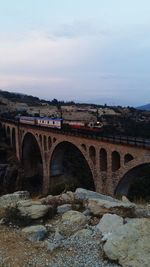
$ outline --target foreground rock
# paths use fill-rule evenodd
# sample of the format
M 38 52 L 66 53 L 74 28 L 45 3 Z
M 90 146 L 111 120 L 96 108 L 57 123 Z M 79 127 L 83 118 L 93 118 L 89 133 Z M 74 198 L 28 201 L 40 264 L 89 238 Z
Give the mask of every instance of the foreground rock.
M 38 219 L 43 217 L 53 208 L 47 205 L 42 205 L 41 202 L 37 201 L 27 200 L 26 201 L 22 201 L 18 202 L 18 203 L 17 207 L 20 212 L 22 216 L 27 216 L 31 218 L 32 219 Z
M 127 203 L 120 201 L 113 201 L 105 200 L 97 198 L 98 199 L 92 198 L 94 199 L 88 199 L 85 203 L 85 207 L 89 209 L 91 212 L 92 213 L 97 216 L 101 216 L 105 214 L 105 213 L 116 214 L 123 217 L 134 217 L 135 211 L 135 209 L 136 205 L 132 203 Z
M 116 201 L 117 203 L 118 201 L 118 200 L 113 198 L 109 196 L 108 196 L 92 191 L 81 188 L 77 188 L 74 194 L 74 198 L 78 203 L 78 201 L 83 202 L 86 200 L 93 199 L 93 198 L 95 199 L 99 199 L 106 200 L 112 202 Z
M 57 207 L 57 212 L 58 214 L 62 214 L 72 209 L 72 208 L 71 204 L 65 204 Z
M 85 226 L 87 222 L 87 217 L 80 212 L 76 211 L 69 211 L 65 213 L 64 213 L 62 217 L 60 226 L 59 227 L 59 231 L 62 235 L 69 236 L 73 234 L 79 230 L 83 229 Z
M 70 191 L 69 191 L 65 193 L 60 195 L 55 196 L 49 195 L 46 197 L 42 199 L 41 198 L 41 203 L 43 204 L 55 206 L 55 207 L 65 204 L 71 204 L 75 202 L 74 193 Z
M 3 219 L 0 228 L 5 227 L 4 231 L 0 231 L 0 261 L 4 266 L 11 266 L 11 264 L 4 264 L 2 263 L 9 263 L 9 259 L 2 256 L 8 254 L 13 258 L 14 252 L 14 242 L 16 247 L 15 258 L 20 247 L 19 238 L 23 238 L 26 243 L 22 243 L 21 257 L 16 261 L 12 267 L 20 266 L 24 267 L 29 266 L 46 267 L 44 266 L 55 267 L 61 267 L 72 266 L 77 267 L 81 266 L 90 267 L 107 267 L 118 266 L 118 263 L 113 263 L 103 259 L 104 252 L 108 259 L 117 261 L 124 267 L 149 267 L 150 258 L 150 248 L 149 244 L 150 234 L 150 220 L 146 219 L 132 219 L 133 216 L 147 216 L 150 207 L 147 204 L 146 215 L 144 205 L 138 206 L 126 200 L 121 201 L 94 192 L 79 188 L 75 193 L 69 192 L 56 196 L 51 196 L 35 201 L 28 199 L 23 201 L 22 197 L 14 201 L 15 205 L 15 209 L 8 205 L 13 194 L 8 198 L 5 196 L 7 200 L 3 202 L 2 207 L 6 206 L 10 212 L 10 220 L 3 215 L 3 208 L 0 209 L 1 214 Z M 22 264 L 22 254 L 28 244 L 31 251 L 35 244 L 36 250 L 28 261 L 28 255 L 31 255 L 29 250 L 29 254 L 25 254 L 25 265 Z M 29 217 L 33 220 L 27 220 L 26 224 L 17 223 L 11 219 L 15 214 L 15 219 L 19 219 L 20 215 L 23 222 Z M 32 222 L 32 226 L 24 228 L 21 235 L 18 234 L 19 226 L 26 225 L 31 225 Z M 5 231 L 13 231 L 15 235 L 11 240 L 9 236 L 5 235 Z M 40 225 L 33 226 L 33 223 L 37 223 L 36 219 L 40 219 Z M 38 241 L 43 240 L 43 242 L 30 243 L 27 239 L 34 241 Z M 6 228 L 3 224 L 8 221 L 9 227 Z M 4 253 L 1 254 L 2 247 L 4 247 Z M 7 245 L 10 245 L 7 251 L 6 252 Z M 67 211 L 69 209 L 73 210 Z M 6 239 L 6 244 L 4 245 Z
M 4 196 L 0 197 L 0 208 L 15 207 L 18 202 L 18 201 L 25 200 L 29 199 L 30 197 L 30 195 L 28 191 L 20 191 L 10 194 L 2 195 Z
M 33 226 L 27 227 L 22 229 L 22 233 L 24 233 L 28 239 L 28 240 L 33 241 L 38 241 L 43 240 L 47 233 L 47 231 L 45 227 L 41 225 L 35 225 L 37 226 Z
M 123 225 L 123 218 L 115 214 L 105 214 L 95 228 L 101 232 L 102 236 L 106 235 L 104 234 L 112 233 L 119 227 Z
M 112 260 L 118 260 L 121 265 L 121 266 L 126 267 L 130 267 L 128 266 L 135 267 L 148 267 L 150 263 L 150 242 L 149 244 L 150 238 L 150 220 L 148 219 L 131 219 L 128 223 L 124 225 L 117 228 L 116 229 L 111 235 L 108 235 L 108 238 L 104 246 L 104 251 L 108 258 Z

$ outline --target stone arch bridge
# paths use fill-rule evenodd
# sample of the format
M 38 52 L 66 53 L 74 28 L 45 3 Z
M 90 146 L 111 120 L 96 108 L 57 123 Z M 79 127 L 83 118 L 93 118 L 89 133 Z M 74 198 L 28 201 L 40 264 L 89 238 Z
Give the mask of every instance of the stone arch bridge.
M 49 191 L 51 184 L 51 178 L 63 173 L 63 168 L 62 164 L 64 155 L 68 154 L 69 148 L 73 148 L 73 151 L 78 151 L 78 155 L 80 154 L 86 163 L 91 174 L 95 190 L 101 193 L 114 196 L 124 178 L 129 173 L 131 173 L 128 178 L 126 183 L 123 184 L 122 192 L 126 195 L 128 191 L 130 182 L 130 176 L 132 176 L 132 170 L 137 168 L 146 164 L 150 164 L 150 143 L 148 140 L 145 144 L 142 140 L 136 141 L 136 139 L 122 139 L 118 137 L 94 137 L 61 131 L 52 129 L 17 123 L 12 121 L 5 121 L 1 121 L 1 125 L 4 130 L 11 146 L 15 149 L 17 157 L 20 161 L 24 161 L 24 164 L 27 165 L 27 172 L 32 172 L 37 167 L 35 162 L 42 167 L 37 170 L 42 173 L 43 180 L 42 187 L 43 192 L 46 193 Z M 30 165 L 30 161 L 34 159 L 34 163 Z M 35 151 L 31 151 L 33 146 Z

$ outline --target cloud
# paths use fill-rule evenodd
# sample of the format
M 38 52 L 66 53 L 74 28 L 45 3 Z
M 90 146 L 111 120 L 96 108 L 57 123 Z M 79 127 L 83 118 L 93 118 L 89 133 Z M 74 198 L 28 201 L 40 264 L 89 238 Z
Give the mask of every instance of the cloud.
M 143 100 L 150 96 L 149 89 L 150 82 L 148 70 L 149 62 L 148 57 L 145 53 L 145 45 L 147 48 L 147 53 L 149 40 L 138 39 L 140 35 L 135 34 L 134 39 L 129 32 L 123 33 L 113 31 L 113 34 L 106 30 L 100 30 L 99 26 L 94 26 L 96 22 L 80 22 L 60 25 L 56 30 L 50 31 L 31 31 L 18 36 L 1 36 L 0 39 L 1 44 L 0 49 L 0 88 L 25 93 L 29 93 L 40 97 L 53 98 L 57 98 L 67 100 L 75 100 L 90 101 L 107 103 L 114 102 L 131 104 L 134 99 L 136 105 L 140 104 L 141 98 L 140 89 L 142 88 L 145 93 Z
M 49 33 L 49 36 L 52 38 L 66 38 L 85 37 L 97 37 L 97 38 L 105 36 L 109 32 L 107 28 L 103 26 L 103 28 L 100 28 L 100 27 L 96 21 L 93 21 L 93 19 L 88 19 L 90 20 L 80 21 L 74 21 L 71 23 L 61 24 L 56 30 Z

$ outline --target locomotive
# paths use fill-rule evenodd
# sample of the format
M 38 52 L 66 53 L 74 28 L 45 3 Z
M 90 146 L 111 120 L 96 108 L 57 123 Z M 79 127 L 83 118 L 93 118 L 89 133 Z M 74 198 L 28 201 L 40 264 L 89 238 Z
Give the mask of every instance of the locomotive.
M 70 120 L 65 120 L 62 118 L 56 118 L 40 117 L 36 117 L 20 116 L 18 119 L 20 123 L 26 124 L 35 125 L 43 127 L 47 127 L 56 129 L 80 132 L 90 132 L 97 133 L 101 131 L 103 126 L 104 125 L 100 122 L 89 122 Z

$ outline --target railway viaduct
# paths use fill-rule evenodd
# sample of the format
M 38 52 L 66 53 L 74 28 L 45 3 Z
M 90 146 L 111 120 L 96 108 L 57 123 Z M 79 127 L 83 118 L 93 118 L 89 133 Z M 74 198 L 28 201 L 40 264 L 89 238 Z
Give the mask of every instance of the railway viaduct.
M 86 172 L 90 173 L 91 175 L 95 190 L 101 193 L 114 196 L 118 192 L 127 195 L 130 185 L 133 181 L 132 173 L 145 164 L 150 164 L 150 144 L 146 145 L 142 142 L 137 142 L 134 140 L 126 140 L 113 137 L 114 138 L 94 137 L 69 133 L 47 128 L 42 128 L 35 126 L 16 123 L 12 121 L 6 121 L 2 120 L 0 126 L 4 129 L 11 146 L 15 149 L 18 160 L 23 162 L 26 174 L 26 176 L 32 176 L 36 171 L 41 172 L 42 178 L 42 191 L 47 194 L 51 186 L 51 181 L 63 173 L 64 169 L 63 162 L 64 155 L 68 154 L 71 149 L 73 154 L 77 152 L 78 157 L 82 158 L 81 164 L 83 169 L 85 166 L 85 185 L 86 183 Z M 76 157 L 76 161 L 80 160 Z

